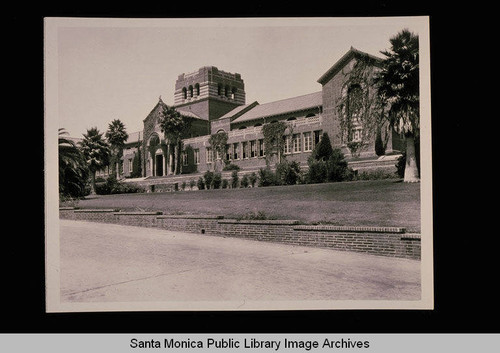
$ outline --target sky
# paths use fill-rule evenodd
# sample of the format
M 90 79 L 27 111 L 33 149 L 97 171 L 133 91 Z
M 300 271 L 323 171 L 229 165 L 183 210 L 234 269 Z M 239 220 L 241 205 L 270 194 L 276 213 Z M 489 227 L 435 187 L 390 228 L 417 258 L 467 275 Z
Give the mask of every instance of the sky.
M 45 71 L 57 77 L 56 83 L 45 95 L 57 102 L 56 116 L 46 114 L 46 119 L 53 119 L 73 137 L 81 137 L 89 128 L 96 127 L 104 133 L 112 120 L 119 119 L 124 123 L 128 132 L 143 131 L 143 121 L 161 97 L 166 104 L 173 105 L 175 84 L 178 74 L 195 72 L 202 66 L 215 66 L 220 70 L 240 74 L 245 83 L 246 103 L 257 101 L 261 104 L 319 91 L 322 86 L 316 81 L 352 47 L 383 58 L 379 51 L 390 48 L 389 39 L 405 28 L 420 36 L 427 33 L 427 17 L 400 17 L 396 18 L 344 18 L 180 19 L 55 19 L 55 35 L 46 37 L 55 50 L 44 59 L 57 70 Z

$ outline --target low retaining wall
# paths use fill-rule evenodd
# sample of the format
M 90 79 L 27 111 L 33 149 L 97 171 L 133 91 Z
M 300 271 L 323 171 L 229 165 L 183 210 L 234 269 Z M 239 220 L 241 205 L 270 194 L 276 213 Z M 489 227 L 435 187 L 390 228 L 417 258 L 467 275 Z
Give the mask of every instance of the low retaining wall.
M 302 224 L 295 220 L 246 220 L 226 219 L 222 216 L 210 215 L 164 215 L 160 212 L 124 212 L 114 209 L 78 209 L 60 208 L 60 219 L 78 220 L 157 228 L 216 236 L 224 236 L 295 245 L 328 248 L 339 250 L 360 252 L 384 256 L 420 259 L 421 246 L 419 234 L 407 234 L 405 228 L 395 227 L 358 227 Z

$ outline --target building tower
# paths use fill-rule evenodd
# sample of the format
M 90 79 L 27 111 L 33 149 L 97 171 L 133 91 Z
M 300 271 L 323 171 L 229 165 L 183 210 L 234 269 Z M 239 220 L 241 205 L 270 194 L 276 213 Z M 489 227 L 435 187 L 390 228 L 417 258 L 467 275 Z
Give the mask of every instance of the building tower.
M 240 74 L 224 72 L 213 66 L 206 66 L 193 73 L 179 75 L 175 85 L 174 106 L 179 110 L 192 112 L 204 120 L 212 121 L 222 116 L 236 107 L 245 104 L 245 97 L 244 84 Z

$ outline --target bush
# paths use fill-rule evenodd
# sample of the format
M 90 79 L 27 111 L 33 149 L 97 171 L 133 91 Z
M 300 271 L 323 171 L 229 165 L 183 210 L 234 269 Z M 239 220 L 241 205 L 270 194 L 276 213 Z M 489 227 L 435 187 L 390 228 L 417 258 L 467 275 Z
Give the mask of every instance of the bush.
M 265 212 L 261 211 L 257 211 L 259 212 L 250 212 L 242 216 L 237 217 L 236 219 L 239 220 L 273 220 L 278 218 L 275 216 L 268 216 Z
M 275 173 L 273 173 L 269 167 L 265 167 L 267 168 L 263 168 L 259 169 L 258 184 L 261 187 L 277 185 L 276 177 Z
M 203 177 L 200 176 L 197 182 L 197 186 L 199 190 L 201 190 L 205 189 L 205 185 L 204 182 Z
M 255 187 L 255 184 L 257 180 L 257 176 L 255 172 L 252 172 L 249 177 L 249 181 L 252 187 Z
M 249 186 L 249 179 L 247 175 L 246 174 L 242 177 L 241 182 L 241 187 L 246 188 Z
M 213 177 L 213 188 L 215 189 L 219 189 L 221 186 L 222 182 L 222 178 L 221 173 L 215 173 Z
M 227 179 L 223 179 L 222 182 L 222 188 L 224 189 L 228 188 L 229 184 L 229 181 Z
M 231 184 L 232 188 L 237 188 L 238 186 L 239 179 L 238 174 L 238 170 L 233 170 L 232 174 L 231 175 Z
M 348 164 L 343 154 L 340 149 L 336 148 L 330 157 L 327 162 L 327 180 L 336 182 L 337 181 L 344 181 L 350 179 L 350 173 L 348 168 Z
M 96 184 L 96 194 L 103 195 L 113 194 L 134 193 L 145 192 L 145 189 L 135 184 L 119 182 L 114 175 L 110 175 L 104 183 L 100 183 Z
M 213 187 L 214 172 L 210 171 L 208 171 L 204 173 L 204 180 L 206 189 L 209 189 Z
M 183 192 L 186 188 L 187 184 L 188 183 L 184 180 L 181 185 L 181 190 L 183 190 Z
M 193 179 L 192 178 L 189 182 L 190 189 L 192 190 L 193 188 L 196 184 L 195 180 Z
M 298 182 L 300 175 L 300 165 L 297 161 L 289 162 L 285 160 L 277 165 L 276 170 L 276 181 L 281 185 L 294 185 Z
M 223 169 L 223 171 L 230 171 L 234 170 L 239 171 L 241 169 L 238 165 L 230 163 L 226 165 L 225 165 Z
M 356 177 L 356 180 L 378 180 L 395 178 L 397 177 L 396 173 L 390 172 L 388 170 L 384 169 L 374 169 L 376 170 L 363 171 L 358 173 Z
M 308 162 L 309 166 L 309 167 L 308 171 L 306 175 L 306 179 L 307 183 L 322 183 L 326 181 L 327 179 L 327 166 L 325 161 L 321 160 L 316 160 L 312 158 L 310 158 Z

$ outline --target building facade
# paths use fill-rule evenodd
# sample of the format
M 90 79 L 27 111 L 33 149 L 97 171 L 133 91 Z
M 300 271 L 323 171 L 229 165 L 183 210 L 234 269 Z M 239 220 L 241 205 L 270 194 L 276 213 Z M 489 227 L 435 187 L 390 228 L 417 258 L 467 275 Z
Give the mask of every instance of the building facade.
M 324 132 L 328 133 L 333 146 L 341 148 L 348 160 L 377 158 L 374 146 L 374 138 L 364 143 L 356 158 L 350 158 L 350 151 L 342 134 L 337 103 L 345 92 L 346 77 L 358 61 L 362 60 L 375 68 L 380 67 L 381 59 L 352 48 L 316 81 L 321 85 L 321 90 L 305 95 L 262 104 L 257 101 L 246 103 L 244 80 L 239 73 L 229 73 L 212 66 L 203 67 L 194 72 L 179 75 L 175 84 L 174 107 L 181 115 L 191 121 L 190 129 L 182 137 L 182 148 L 178 153 L 179 165 L 177 171 L 183 174 L 210 171 L 222 171 L 223 160 L 239 166 L 242 171 L 255 171 L 266 166 L 266 160 L 262 127 L 277 121 L 285 121 L 290 126 L 289 133 L 284 137 L 285 141 L 284 154 L 287 160 L 299 162 L 303 166 L 307 166 L 307 160 Z M 134 159 L 140 154 L 142 170 L 141 176 L 146 178 L 172 175 L 175 169 L 174 162 L 175 151 L 167 143 L 159 125 L 159 113 L 165 105 L 160 96 L 159 101 L 143 121 L 144 127 L 143 131 L 130 134 L 122 160 L 122 176 L 132 177 Z M 226 156 L 215 154 L 209 142 L 210 135 L 221 132 L 227 133 Z M 386 138 L 386 154 L 397 154 L 401 150 L 402 138 L 389 129 Z M 363 126 L 354 124 L 350 140 L 357 140 L 361 134 Z

